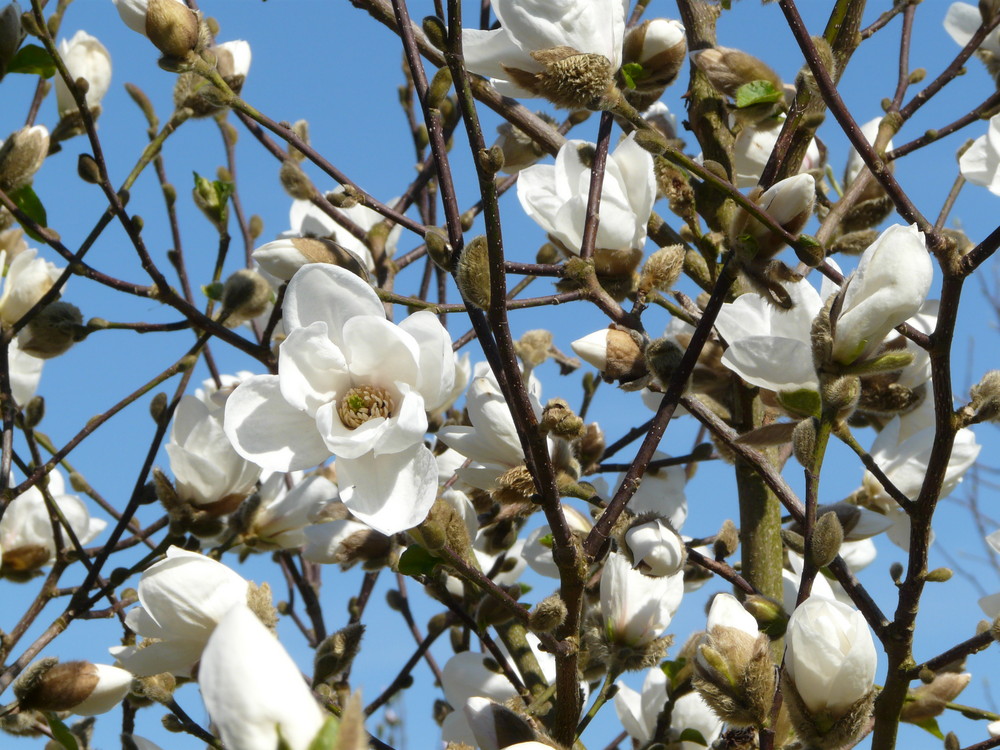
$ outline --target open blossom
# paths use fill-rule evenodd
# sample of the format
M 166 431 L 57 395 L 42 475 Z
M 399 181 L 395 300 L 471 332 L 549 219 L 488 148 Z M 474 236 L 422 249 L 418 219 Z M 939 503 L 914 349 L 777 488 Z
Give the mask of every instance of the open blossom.
M 680 604 L 684 590 L 682 572 L 669 576 L 651 577 L 633 569 L 626 556 L 613 552 L 609 557 L 603 570 L 600 585 L 600 599 L 605 631 L 610 642 L 633 647 L 641 647 L 650 643 L 661 635 L 669 625 Z
M 111 59 L 107 50 L 99 40 L 84 31 L 80 30 L 69 41 L 61 40 L 59 44 L 59 51 L 71 77 L 75 80 L 82 78 L 88 82 L 88 89 L 85 96 L 88 107 L 92 109 L 98 106 L 109 89 L 111 77 Z M 54 77 L 58 110 L 61 116 L 76 111 L 77 106 L 63 78 L 58 75 Z
M 52 522 L 41 490 L 33 485 L 10 502 L 0 522 L 0 550 L 2 554 L 2 571 L 6 573 L 27 573 L 54 562 L 57 550 L 53 535 Z M 81 544 L 87 544 L 97 537 L 106 526 L 106 521 L 91 518 L 86 505 L 77 495 L 66 494 L 65 483 L 61 471 L 57 469 L 48 474 L 48 491 Z M 64 532 L 64 542 L 70 543 Z
M 813 595 L 797 607 L 790 617 L 786 633 L 785 668 L 807 710 L 814 715 L 825 713 L 835 720 L 848 712 L 855 703 L 867 695 L 872 688 L 877 664 L 877 654 L 869 628 L 861 613 L 842 603 Z
M 198 680 L 206 708 L 226 747 L 236 750 L 273 750 L 280 745 L 291 750 L 306 750 L 323 725 L 325 717 L 294 662 L 275 637 L 244 604 L 232 607 L 220 620 L 205 647 L 199 670 Z
M 546 67 L 536 54 L 562 47 L 577 54 L 603 56 L 607 61 L 607 72 L 612 75 L 620 67 L 628 3 L 621 0 L 498 0 L 491 5 L 500 23 L 500 28 L 492 30 L 463 29 L 463 50 L 466 66 L 471 72 L 491 78 L 493 85 L 506 95 L 518 97 L 540 95 L 518 85 L 516 81 L 527 75 L 542 73 Z
M 382 302 L 367 283 L 345 269 L 327 264 L 311 264 L 302 268 L 289 283 L 282 308 L 288 335 L 279 348 L 279 375 L 256 376 L 242 382 L 227 400 L 224 430 L 239 454 L 272 472 L 309 468 L 336 454 L 341 498 L 355 516 L 387 535 L 413 526 L 424 519 L 437 493 L 437 471 L 433 456 L 422 442 L 427 426 L 426 411 L 438 408 L 451 394 L 456 371 L 450 337 L 432 312 L 416 312 L 397 325 L 386 320 Z
M 990 118 L 988 129 L 986 134 L 977 138 L 959 159 L 960 172 L 965 179 L 974 184 L 985 187 L 995 195 L 1000 195 L 1000 115 L 995 115 Z
M 221 410 L 212 411 L 204 402 L 193 396 L 185 396 L 178 404 L 171 429 L 170 441 L 166 446 L 179 498 L 208 510 L 217 511 L 219 515 L 232 511 L 253 491 L 260 473 L 260 467 L 246 460 L 234 451 L 223 430 Z
M 124 668 L 138 676 L 148 676 L 166 672 L 181 676 L 189 676 L 212 632 L 225 614 L 236 605 L 247 603 L 249 583 L 225 565 L 200 554 L 172 546 L 167 551 L 165 559 L 153 565 L 142 574 L 138 587 L 139 605 L 126 614 L 126 625 L 145 640 L 140 646 L 113 647 L 110 651 Z
M 252 538 L 254 546 L 276 547 L 283 549 L 294 549 L 302 547 L 307 543 L 307 531 L 326 507 L 339 501 L 339 493 L 336 485 L 324 476 L 316 475 L 301 479 L 290 489 L 286 490 L 285 474 L 275 473 L 263 483 L 258 493 L 262 501 L 248 524 L 247 535 Z
M 592 170 L 581 161 L 578 150 L 591 144 L 573 140 L 566 143 L 560 148 L 554 165 L 535 165 L 521 171 L 517 186 L 518 198 L 526 213 L 569 253 L 578 254 L 582 243 Z M 651 155 L 635 143 L 631 136 L 622 141 L 609 156 L 601 193 L 600 220 L 596 240 L 596 249 L 623 251 L 641 249 L 645 241 L 648 221 L 656 195 L 656 184 Z
M 983 18 L 978 7 L 969 3 L 955 2 L 950 5 L 944 20 L 944 28 L 956 43 L 964 47 L 969 43 L 976 32 L 983 24 Z M 996 28 L 985 37 L 978 50 L 1000 57 L 1000 28 Z
M 13 325 L 51 288 L 63 270 L 50 262 L 38 257 L 37 250 L 30 248 L 18 254 L 12 259 L 4 277 L 3 290 L 0 294 L 0 322 L 6 325 Z M 6 265 L 8 259 L 5 251 L 0 253 L 0 267 Z

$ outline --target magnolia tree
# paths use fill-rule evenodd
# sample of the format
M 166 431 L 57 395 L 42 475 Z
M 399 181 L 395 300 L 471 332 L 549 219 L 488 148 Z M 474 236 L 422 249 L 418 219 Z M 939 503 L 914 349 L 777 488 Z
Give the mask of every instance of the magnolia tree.
M 321 148 L 323 122 L 286 122 L 294 97 L 265 114 L 247 82 L 284 71 L 249 72 L 253 40 L 227 42 L 227 20 L 188 0 L 113 0 L 122 23 L 145 37 L 127 66 L 158 92 L 126 84 L 135 107 L 110 112 L 112 55 L 66 1 L 0 10 L 4 116 L 18 120 L 0 148 L 0 422 L 0 545 L 5 603 L 0 641 L 1 730 L 55 748 L 102 747 L 335 750 L 447 743 L 447 748 L 871 748 L 1000 746 L 1000 720 L 982 686 L 1000 630 L 1000 597 L 983 584 L 980 622 L 951 568 L 972 577 L 997 563 L 964 560 L 948 496 L 975 466 L 981 448 L 971 427 L 1000 418 L 1000 371 L 970 372 L 963 385 L 953 366 L 962 294 L 987 315 L 1000 229 L 962 231 L 950 218 L 961 194 L 1000 192 L 1000 100 L 1000 2 L 942 5 L 900 0 L 867 10 L 864 0 L 811 1 L 805 21 L 793 0 L 751 7 L 751 0 L 680 0 L 668 7 L 616 0 L 497 0 L 476 4 L 359 0 L 335 9 L 380 29 L 378 54 L 404 63 L 395 79 L 333 66 L 325 83 L 288 77 L 305 97 L 356 74 L 370 90 L 398 86 L 398 132 L 417 161 L 399 160 L 360 105 L 337 102 L 352 132 L 350 147 Z M 895 71 L 878 116 L 844 102 L 853 58 L 875 48 Z M 212 178 L 196 172 L 191 196 L 170 182 L 179 137 L 222 135 L 197 163 L 225 163 Z M 785 74 L 739 46 L 755 24 L 779 40 Z M 946 61 L 936 70 L 910 65 L 911 41 L 922 22 Z M 973 547 L 1000 550 L 1000 533 L 972 495 Z M 349 149 L 374 168 L 378 190 L 339 163 Z M 287 232 L 264 231 L 265 205 L 290 209 Z M 321 51 L 328 30 L 303 24 L 298 39 Z M 131 153 L 125 132 L 140 115 L 149 138 Z M 947 99 L 968 67 L 972 94 Z M 942 184 L 932 201 L 908 181 Z M 390 664 L 385 679 L 371 676 L 371 658 Z M 45 177 L 69 172 L 57 191 Z

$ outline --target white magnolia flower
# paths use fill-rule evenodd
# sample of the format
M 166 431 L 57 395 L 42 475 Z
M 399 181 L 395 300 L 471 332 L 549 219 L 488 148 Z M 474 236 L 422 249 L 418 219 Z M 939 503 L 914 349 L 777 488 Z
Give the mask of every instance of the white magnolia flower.
M 147 12 L 151 0 L 113 0 L 114 3 L 122 20 L 129 28 L 138 33 L 145 35 L 147 34 L 146 22 Z M 183 0 L 173 0 L 184 5 Z
M 962 2 L 955 2 L 949 7 L 944 22 L 945 29 L 955 42 L 963 47 L 969 43 L 975 33 L 983 24 L 982 16 L 977 6 Z M 995 29 L 989 33 L 980 46 L 981 51 L 1000 56 L 1000 29 Z
M 291 204 L 290 219 L 291 230 L 283 235 L 284 240 L 293 237 L 315 237 L 332 239 L 352 255 L 369 271 L 374 271 L 374 262 L 367 246 L 328 215 L 308 200 L 297 199 Z M 351 207 L 337 209 L 345 216 L 366 232 L 384 220 L 383 216 L 359 203 Z M 394 254 L 402 229 L 401 225 L 394 225 L 385 240 L 385 252 L 390 257 Z M 343 186 L 332 191 L 337 194 L 344 192 Z M 389 205 L 396 203 L 394 199 L 389 201 Z
M 260 467 L 241 457 L 233 448 L 223 429 L 221 410 L 212 411 L 203 401 L 194 396 L 185 396 L 179 403 L 174 415 L 169 442 L 166 448 L 178 495 L 181 499 L 219 515 L 233 511 L 254 489 L 261 471 Z
M 636 691 L 620 680 L 616 681 L 618 691 L 614 697 L 615 711 L 622 726 L 631 738 L 643 746 L 651 740 L 655 732 L 658 717 L 668 699 L 667 688 L 667 678 L 663 670 L 657 666 L 648 670 L 640 692 Z
M 650 575 L 657 576 L 670 576 L 680 571 L 686 558 L 685 548 L 680 536 L 671 526 L 661 519 L 656 519 L 632 527 L 625 533 L 625 541 L 632 554 L 636 567 Z
M 801 226 L 805 217 L 811 214 L 815 199 L 815 180 L 810 174 L 798 174 L 779 181 L 763 192 L 756 200 L 756 204 L 781 226 Z M 751 219 L 746 226 L 745 231 L 758 239 L 762 239 L 771 234 L 771 229 L 763 225 L 755 219 Z M 789 231 L 797 231 L 793 228 Z
M 30 248 L 16 255 L 11 261 L 4 275 L 3 290 L 0 294 L 0 322 L 6 325 L 13 325 L 51 288 L 63 270 L 52 263 L 37 256 L 37 250 Z M 4 250 L 0 254 L 0 268 L 6 265 L 8 258 Z
M 600 603 L 606 634 L 610 642 L 635 647 L 647 645 L 660 636 L 669 625 L 680 604 L 684 590 L 682 572 L 671 576 L 651 577 L 633 569 L 625 556 L 618 553 L 612 553 L 605 564 L 600 581 Z
M 684 466 L 676 465 L 647 470 L 644 474 L 639 486 L 630 500 L 628 506 L 629 510 L 635 514 L 652 513 L 665 519 L 675 530 L 680 531 L 685 523 L 688 513 L 685 489 L 687 478 Z M 667 454 L 656 450 L 652 458 L 653 462 L 671 457 Z M 617 487 L 625 479 L 625 472 L 617 477 Z
M 288 284 L 282 311 L 288 335 L 279 348 L 279 375 L 256 376 L 243 382 L 227 400 L 225 431 L 239 454 L 273 472 L 309 468 L 336 454 L 341 498 L 355 516 L 387 535 L 412 527 L 424 519 L 437 493 L 437 470 L 433 455 L 422 443 L 427 426 L 426 411 L 438 408 L 452 393 L 455 367 L 450 337 L 432 312 L 418 311 L 397 325 L 387 321 L 382 303 L 368 283 L 343 268 L 323 263 L 304 266 Z
M 783 595 L 782 604 L 786 612 L 792 612 L 796 606 L 801 579 L 803 561 L 801 557 L 792 553 L 789 558 L 793 570 L 782 569 L 783 585 Z M 817 574 L 814 579 L 810 591 L 811 596 L 831 599 L 836 598 L 831 582 L 822 574 Z
M 747 188 L 756 186 L 774 148 L 782 127 L 782 122 L 780 121 L 768 128 L 744 127 L 737 136 L 734 142 L 733 164 L 735 185 L 740 188 Z M 800 171 L 804 172 L 818 167 L 821 163 L 821 156 L 814 138 L 809 145 Z
M 866 166 L 864 161 L 860 154 L 852 147 L 849 152 L 846 164 L 844 182 L 846 186 L 850 185 L 858 175 Z M 870 144 L 874 144 L 877 137 L 882 118 L 878 117 L 867 122 L 860 127 L 861 132 Z M 893 143 L 891 139 L 886 145 L 885 150 L 888 151 L 893 148 Z
M 538 74 L 545 68 L 531 53 L 565 46 L 582 54 L 602 55 L 609 61 L 612 74 L 620 67 L 628 3 L 623 0 L 497 0 L 491 5 L 502 26 L 494 30 L 463 29 L 463 53 L 468 70 L 492 79 L 493 85 L 505 95 L 519 97 L 536 95 L 513 83 L 510 68 Z
M 447 701 L 455 710 L 447 716 L 442 726 L 442 741 L 447 742 L 463 742 L 472 746 L 476 746 L 476 739 L 463 710 L 466 703 L 471 697 L 483 697 L 502 703 L 517 696 L 517 692 L 505 676 L 489 669 L 486 665 L 486 655 L 469 651 L 454 654 L 445 664 L 442 670 L 442 687 Z
M 839 718 L 872 689 L 877 663 L 877 653 L 867 624 L 860 612 L 834 600 L 812 596 L 792 612 L 786 632 L 785 666 L 789 676 L 808 710 L 813 714 L 827 713 L 833 719 Z
M 75 80 L 82 78 L 88 82 L 88 89 L 85 96 L 88 107 L 92 109 L 99 106 L 110 85 L 111 75 L 111 59 L 107 50 L 99 40 L 80 29 L 69 41 L 61 40 L 59 44 L 59 51 L 71 77 Z M 62 76 L 58 75 L 54 78 L 58 110 L 61 116 L 77 110 L 77 106 Z
M 790 310 L 780 309 L 753 293 L 743 294 L 732 303 L 723 304 L 716 321 L 716 329 L 729 346 L 722 358 L 723 364 L 750 384 L 778 392 L 793 392 L 799 390 L 818 391 L 819 381 L 813 366 L 810 333 L 813 320 L 820 311 L 823 304 L 820 295 L 807 280 L 782 285 L 794 305 Z
M 534 165 L 521 171 L 517 185 L 518 198 L 526 213 L 545 231 L 571 253 L 578 254 L 582 243 L 591 176 L 591 169 L 582 163 L 578 154 L 579 148 L 591 145 L 583 141 L 570 140 L 560 148 L 554 165 Z M 602 189 L 596 248 L 615 251 L 640 250 L 645 242 L 648 221 L 656 195 L 656 183 L 651 155 L 635 143 L 631 135 L 620 143 L 608 157 Z
M 0 522 L 0 550 L 2 554 L 2 571 L 18 573 L 30 572 L 55 561 L 57 550 L 53 534 L 52 521 L 42 493 L 38 487 L 32 486 L 10 502 Z M 107 525 L 104 520 L 91 518 L 86 505 L 77 495 L 66 494 L 65 481 L 60 470 L 55 469 L 48 476 L 48 490 L 60 511 L 81 544 L 85 545 L 95 539 Z M 64 530 L 63 539 L 67 546 L 70 542 Z
M 307 750 L 326 719 L 295 663 L 275 637 L 244 604 L 233 606 L 220 620 L 204 649 L 198 676 L 201 692 L 208 712 L 226 747 L 236 750 L 273 750 L 281 744 L 289 750 Z
M 212 632 L 225 614 L 236 605 L 246 603 L 249 589 L 248 582 L 225 565 L 200 554 L 172 546 L 167 551 L 165 559 L 153 565 L 142 574 L 138 587 L 139 605 L 128 612 L 125 622 L 131 630 L 148 641 L 138 646 L 114 647 L 109 650 L 124 668 L 138 676 L 147 676 L 168 672 L 181 676 L 189 676 Z
M 531 532 L 525 541 L 521 556 L 532 570 L 540 575 L 551 578 L 559 579 L 560 575 L 559 569 L 552 558 L 552 547 L 551 530 L 548 525 L 543 525 Z M 562 509 L 569 528 L 572 532 L 581 537 L 585 537 L 593 527 L 591 520 L 571 506 L 563 504 Z
M 289 490 L 285 491 L 285 474 L 274 474 L 264 483 L 259 492 L 262 502 L 251 523 L 249 533 L 259 543 L 284 549 L 297 549 L 307 544 L 309 530 L 326 525 L 312 526 L 324 508 L 339 501 L 339 493 L 336 485 L 328 479 L 319 475 L 314 475 L 298 482 Z
M 134 675 L 117 667 L 80 660 L 61 662 L 54 658 L 47 658 L 29 666 L 20 680 L 14 684 L 14 694 L 22 710 L 34 709 L 55 712 L 67 711 L 82 716 L 94 716 L 109 711 L 119 704 L 130 691 Z
M 232 40 L 217 45 L 214 50 L 218 59 L 218 67 L 227 80 L 233 77 L 244 80 L 248 74 L 252 58 L 252 53 L 249 43 L 244 40 Z
M 975 140 L 959 159 L 960 172 L 965 179 L 974 184 L 985 187 L 995 195 L 1000 195 L 1000 115 L 995 115 L 990 119 L 987 133 Z M 999 32 L 993 31 L 994 36 Z
M 26 405 L 34 396 L 38 388 L 44 361 L 23 351 L 15 338 L 8 344 L 8 364 L 10 372 L 11 389 L 15 402 L 21 406 Z
M 840 312 L 835 322 L 833 356 L 840 363 L 849 364 L 874 353 L 893 328 L 919 312 L 929 291 L 933 275 L 933 266 L 927 251 L 924 235 L 914 226 L 894 225 L 885 230 L 862 255 L 857 269 L 845 282 Z

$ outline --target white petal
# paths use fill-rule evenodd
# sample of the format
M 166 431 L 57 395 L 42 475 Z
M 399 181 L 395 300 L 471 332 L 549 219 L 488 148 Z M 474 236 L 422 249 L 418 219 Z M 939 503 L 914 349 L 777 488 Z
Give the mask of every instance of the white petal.
M 377 295 L 368 283 L 344 268 L 328 264 L 308 264 L 300 269 L 289 283 L 282 307 L 285 324 L 289 330 L 318 321 L 326 321 L 331 339 L 337 346 L 341 344 L 340 333 L 346 321 L 358 315 L 372 315 L 385 318 L 384 308 Z
M 409 450 L 376 456 L 370 453 L 355 459 L 339 459 L 337 463 L 338 477 L 342 500 L 357 518 L 376 530 L 389 535 L 411 528 L 424 520 L 437 496 L 437 469 L 432 452 L 421 444 Z

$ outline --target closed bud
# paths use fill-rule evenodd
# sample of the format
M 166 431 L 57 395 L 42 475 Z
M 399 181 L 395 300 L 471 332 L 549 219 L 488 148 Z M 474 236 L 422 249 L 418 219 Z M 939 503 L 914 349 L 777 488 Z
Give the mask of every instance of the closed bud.
M 624 533 L 624 547 L 632 558 L 634 567 L 651 576 L 666 576 L 673 575 L 682 569 L 687 559 L 687 550 L 679 534 L 663 519 L 656 518 L 645 521 L 639 520 Z
M 123 700 L 128 693 L 132 683 L 131 673 L 115 667 L 82 661 L 59 662 L 54 658 L 45 658 L 27 668 L 15 683 L 13 690 L 21 708 L 27 710 L 56 711 L 69 711 L 82 715 L 96 715 L 110 710 Z
M 978 7 L 979 7 L 980 15 L 984 25 L 989 25 L 1000 10 L 1000 0 L 979 0 Z
M 641 110 L 646 109 L 662 95 L 666 87 L 675 80 L 686 58 L 687 50 L 684 26 L 678 21 L 662 18 L 648 20 L 628 30 L 625 37 L 622 56 L 623 68 L 628 86 L 626 96 L 631 104 Z
M 463 297 L 467 302 L 480 309 L 485 310 L 489 308 L 491 297 L 491 274 L 489 264 L 489 255 L 488 242 L 486 236 L 477 236 L 467 243 L 460 256 L 456 274 L 456 280 Z
M 585 361 L 597 368 L 608 381 L 631 381 L 645 374 L 646 366 L 641 348 L 635 337 L 626 331 L 615 328 L 609 328 L 595 332 L 575 341 L 571 345 L 574 352 Z
M 502 624 L 510 621 L 514 615 L 509 607 L 497 599 L 487 594 L 480 602 L 476 610 L 475 617 L 476 623 L 482 627 Z M 522 593 L 519 585 L 501 587 L 516 599 Z
M 39 311 L 18 334 L 18 344 L 24 352 L 40 359 L 49 359 L 63 354 L 86 335 L 87 330 L 82 324 L 82 315 L 78 308 L 67 302 L 57 301 L 48 304 Z
M 961 746 L 960 740 L 954 732 L 948 732 L 944 740 L 944 746 L 945 750 L 960 750 Z
M 164 417 L 168 402 L 167 394 L 163 392 L 157 392 L 151 400 L 149 406 L 149 412 L 155 423 L 160 424 Z
M 664 337 L 653 341 L 646 347 L 644 355 L 647 368 L 653 374 L 664 384 L 669 383 L 681 361 L 684 353 L 680 346 L 671 338 Z
M 237 325 L 264 314 L 272 300 L 272 289 L 267 280 L 257 272 L 249 269 L 241 269 L 230 276 L 225 282 L 222 293 L 222 314 L 227 314 L 226 323 L 231 326 Z
M 133 682 L 129 700 L 131 704 L 139 706 L 155 703 L 166 704 L 173 698 L 173 694 L 177 686 L 177 679 L 167 671 L 156 675 L 145 677 L 135 677 Z
M 732 520 L 726 519 L 723 523 L 717 535 L 713 547 L 713 552 L 717 558 L 724 558 L 730 556 L 738 549 L 739 543 L 739 532 Z
M 47 156 L 50 142 L 48 130 L 44 126 L 36 125 L 22 128 L 9 136 L 0 148 L 0 188 L 7 192 L 12 192 L 30 183 L 33 177 L 39 169 Z
M 844 538 L 844 532 L 835 512 L 828 512 L 818 518 L 814 526 L 807 550 L 810 561 L 818 568 L 826 567 L 836 558 Z
M 567 608 L 561 597 L 556 593 L 540 601 L 529 613 L 528 625 L 533 632 L 552 632 L 564 622 L 567 615 Z
M 442 67 L 434 75 L 427 91 L 426 102 L 428 107 L 436 109 L 440 107 L 442 100 L 444 100 L 452 86 L 452 76 L 449 67 Z
M 582 436 L 584 431 L 584 424 L 582 419 L 576 415 L 565 400 L 558 398 L 550 400 L 544 408 L 539 427 L 543 434 L 549 433 L 566 440 L 574 440 Z
M 921 723 L 939 715 L 946 709 L 946 704 L 954 701 L 970 682 L 971 673 L 940 672 L 929 683 L 919 686 L 908 695 L 908 700 L 903 706 L 900 716 L 901 720 L 912 723 Z
M 761 630 L 773 638 L 780 637 L 784 633 L 789 616 L 780 604 L 762 595 L 750 595 L 742 603 L 743 607 L 753 616 Z
M 518 341 L 514 342 L 515 352 L 527 368 L 534 368 L 545 362 L 548 358 L 553 346 L 553 337 L 552 332 L 544 329 L 533 329 L 524 333 Z
M 486 149 L 480 149 L 477 154 L 477 161 L 481 169 L 488 174 L 494 175 L 502 170 L 504 166 L 504 151 L 499 147 L 494 145 Z
M 789 234 L 795 235 L 803 228 L 811 216 L 815 202 L 815 180 L 809 173 L 802 173 L 779 181 L 758 196 L 750 194 L 756 204 Z M 763 261 L 771 258 L 786 245 L 784 239 L 756 219 L 749 216 L 742 208 L 735 213 L 730 230 L 731 239 L 740 243 L 744 253 L 754 260 Z
M 297 161 L 290 159 L 285 159 L 282 164 L 279 171 L 279 178 L 283 188 L 292 198 L 303 200 L 309 200 L 317 193 L 311 181 Z
M 505 68 L 513 82 L 537 96 L 544 97 L 558 107 L 573 109 L 598 109 L 603 99 L 613 88 L 614 71 L 608 58 L 600 54 L 584 54 L 570 47 L 560 46 L 554 48 L 532 51 L 530 56 L 543 66 L 543 71 L 536 73 L 529 72 L 513 67 Z
M 953 571 L 946 567 L 940 567 L 928 572 L 924 577 L 925 581 L 930 582 L 946 582 L 951 579 L 953 575 Z
M 775 89 L 782 89 L 782 82 L 777 73 L 762 61 L 749 54 L 737 49 L 722 47 L 715 47 L 691 53 L 691 59 L 697 68 L 703 72 L 716 89 L 731 97 L 735 97 L 737 89 L 741 86 L 754 81 L 769 81 Z
M 634 132 L 633 137 L 637 145 L 654 155 L 661 155 L 665 152 L 669 145 L 665 136 L 658 129 L 639 129 Z
M 6 74 L 8 65 L 17 52 L 25 35 L 21 20 L 20 8 L 16 2 L 11 2 L 0 11 L 0 79 Z
M 220 181 L 212 181 L 195 173 L 194 177 L 195 185 L 192 192 L 193 199 L 196 205 L 208 219 L 220 232 L 224 230 L 228 220 L 228 203 L 233 187 L 231 183 Z M 175 0 L 163 0 L 167 2 L 175 2 Z
M 879 232 L 873 229 L 862 229 L 845 234 L 833 241 L 829 246 L 829 251 L 831 255 L 835 254 L 858 255 L 862 253 L 877 239 Z
M 661 248 L 652 254 L 647 260 L 640 274 L 638 290 L 643 293 L 647 293 L 652 290 L 664 292 L 669 291 L 677 281 L 683 269 L 686 252 L 682 245 L 674 245 Z
M 811 468 L 815 461 L 814 453 L 818 420 L 812 417 L 797 422 L 792 437 L 792 446 L 793 454 L 798 462 L 805 468 Z
M 251 239 L 256 240 L 263 232 L 264 225 L 262 217 L 256 214 L 255 214 L 250 217 L 248 224 L 248 231 Z
M 599 462 L 604 453 L 606 446 L 605 435 L 597 423 L 589 423 L 586 427 L 585 432 L 578 445 L 578 452 L 580 461 L 582 467 L 586 468 Z
M 890 565 L 889 573 L 893 582 L 899 584 L 902 578 L 904 572 L 904 568 L 902 564 L 898 562 L 895 562 Z
M 45 411 L 45 402 L 43 396 L 34 396 L 24 408 L 24 423 L 26 428 L 33 429 L 42 421 Z
M 979 383 L 970 389 L 970 406 L 974 415 L 973 422 L 996 421 L 1000 418 L 1000 370 L 991 370 L 982 377 Z
M 451 246 L 447 238 L 445 231 L 438 227 L 427 227 L 424 238 L 427 252 L 432 261 L 440 268 L 446 271 L 452 271 L 454 264 L 454 258 Z
M 316 649 L 314 661 L 313 686 L 333 680 L 349 669 L 359 651 L 365 627 L 362 623 L 352 623 L 339 630 L 322 641 Z
M 546 153 L 541 145 L 529 135 L 511 123 L 506 122 L 497 127 L 498 136 L 493 145 L 501 149 L 503 156 L 503 171 L 509 174 L 514 174 L 538 161 Z M 543 113 L 535 113 L 542 119 L 550 125 L 555 125 L 554 119 Z
M 447 29 L 443 21 L 439 18 L 435 16 L 428 16 L 422 19 L 422 28 L 425 34 L 432 45 L 441 51 L 445 51 L 447 47 Z
M 172 0 L 149 0 L 145 18 L 145 34 L 156 47 L 168 58 L 184 59 L 197 48 L 200 37 L 200 25 L 198 15 L 182 3 Z
M 81 179 L 91 184 L 99 184 L 101 180 L 100 169 L 95 159 L 90 155 L 85 153 L 81 153 L 78 158 L 77 171 Z
M 832 48 L 828 41 L 822 36 L 813 36 L 812 39 L 819 63 L 826 71 L 832 80 L 837 80 L 837 65 Z M 814 96 L 821 97 L 822 95 L 811 68 L 806 64 L 799 73 L 797 81 L 802 83 L 810 92 Z
M 855 376 L 843 376 L 821 384 L 821 395 L 824 406 L 837 412 L 838 417 L 845 419 L 852 413 L 860 396 L 861 387 L 859 378 Z
M 325 263 L 340 266 L 367 280 L 367 271 L 355 255 L 334 241 L 325 238 L 293 237 L 267 243 L 253 251 L 252 257 L 260 266 L 262 270 L 280 280 L 289 281 L 298 269 L 307 264 L 314 263 Z

